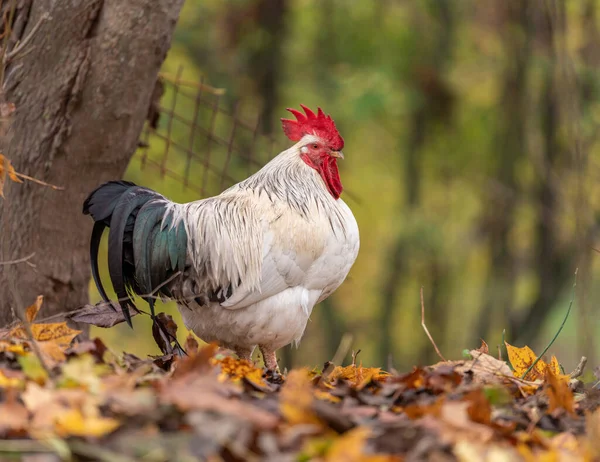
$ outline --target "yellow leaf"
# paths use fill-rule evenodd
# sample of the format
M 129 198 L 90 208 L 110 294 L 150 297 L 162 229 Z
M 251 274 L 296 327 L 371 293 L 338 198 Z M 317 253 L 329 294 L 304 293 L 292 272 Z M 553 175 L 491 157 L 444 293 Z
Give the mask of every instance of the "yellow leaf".
M 18 359 L 19 364 L 24 374 L 31 380 L 35 382 L 40 384 L 44 384 L 48 378 L 48 375 L 46 371 L 42 366 L 38 357 L 34 354 L 30 354 L 25 356 L 20 356 Z
M 13 376 L 13 377 L 8 376 L 6 372 L 0 369 L 0 388 L 15 388 L 23 386 L 24 382 L 22 378 L 17 377 Z
M 313 396 L 312 384 L 310 378 L 310 372 L 306 369 L 297 369 L 290 372 L 287 377 L 280 394 L 280 409 L 281 413 L 288 423 L 292 425 L 299 424 L 320 424 L 319 420 L 311 408 L 314 397 Z
M 23 355 L 27 354 L 27 352 L 24 347 L 24 343 L 12 343 L 8 341 L 0 341 L 0 352 L 10 352 L 14 353 L 18 355 Z
M 327 379 L 329 383 L 332 383 L 339 379 L 345 380 L 349 382 L 351 386 L 359 390 L 363 388 L 372 381 L 382 381 L 390 375 L 379 368 L 366 368 L 352 364 L 345 367 L 336 366 Z
M 400 461 L 400 459 L 394 456 L 379 454 L 365 454 L 364 452 L 367 441 L 371 434 L 370 428 L 362 427 L 357 427 L 334 440 L 327 452 L 324 459 L 327 462 L 389 462 Z
M 321 390 L 317 390 L 314 394 L 315 398 L 316 398 L 320 400 L 328 401 L 333 403 L 337 403 L 341 401 L 341 398 L 337 397 L 326 391 Z
M 69 362 L 62 367 L 62 386 L 81 386 L 93 394 L 99 394 L 101 387 L 101 382 L 100 377 L 110 372 L 110 368 L 106 365 L 96 363 L 93 357 L 89 354 L 84 354 L 69 360 Z
M 26 318 L 29 323 L 30 323 L 34 322 L 41 307 L 43 302 L 43 296 L 39 295 L 34 303 L 27 308 L 26 311 Z
M 521 348 L 513 346 L 505 342 L 509 360 L 514 370 L 514 375 L 517 377 L 522 377 L 532 364 L 536 361 L 537 357 L 533 351 L 527 346 Z M 560 366 L 556 357 L 552 356 L 551 361 L 549 365 L 541 359 L 537 362 L 530 372 L 524 378 L 530 381 L 543 380 L 545 377 L 547 368 L 549 367 L 555 375 L 561 375 Z
M 57 417 L 55 423 L 55 429 L 60 436 L 100 437 L 112 432 L 119 427 L 120 422 L 115 419 L 102 417 L 97 415 L 88 415 L 84 416 L 82 412 L 76 409 L 72 409 Z
M 37 344 L 45 362 L 47 362 L 48 366 L 52 367 L 66 359 L 64 352 L 70 345 L 72 341 L 81 331 L 73 329 L 67 326 L 65 321 L 60 323 L 38 324 L 33 324 L 30 326 L 33 337 Z M 10 336 L 23 339 L 29 338 L 25 327 L 21 325 L 14 328 L 9 334 Z
M 0 155 L 0 197 L 4 197 L 3 190 L 7 173 L 11 180 L 15 182 L 22 183 L 22 180 L 19 179 L 14 168 L 8 159 L 1 154 Z
M 267 386 L 267 385 L 262 376 L 263 374 L 262 370 L 254 366 L 251 362 L 234 358 L 230 356 L 226 356 L 219 359 L 211 358 L 211 363 L 220 367 L 221 371 L 219 378 L 222 381 L 228 380 L 238 381 L 244 378 L 258 386 L 259 388 Z

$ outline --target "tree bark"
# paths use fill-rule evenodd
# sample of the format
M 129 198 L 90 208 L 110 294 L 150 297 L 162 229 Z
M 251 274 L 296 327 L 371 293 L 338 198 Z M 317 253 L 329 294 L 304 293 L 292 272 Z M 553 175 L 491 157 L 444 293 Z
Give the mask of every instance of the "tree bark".
M 18 0 L 13 32 L 21 42 L 31 33 L 44 14 L 49 15 L 28 42 L 21 57 L 9 63 L 5 70 L 3 100 L 16 105 L 8 133 L 0 142 L 0 149 L 12 162 L 17 171 L 66 189 L 58 191 L 31 182 L 7 185 L 3 202 L 0 206 L 0 261 L 12 260 L 35 252 L 35 269 L 25 264 L 0 266 L 0 325 L 12 320 L 11 308 L 18 308 L 8 281 L 15 280 L 17 296 L 25 305 L 33 302 L 38 293 L 45 296 L 43 312 L 45 316 L 74 309 L 88 302 L 89 268 L 88 244 L 92 225 L 90 218 L 82 216 L 82 204 L 88 192 L 104 181 L 121 178 L 135 149 L 147 112 L 159 69 L 166 55 L 183 0 L 74 0 L 70 1 L 34 0 Z

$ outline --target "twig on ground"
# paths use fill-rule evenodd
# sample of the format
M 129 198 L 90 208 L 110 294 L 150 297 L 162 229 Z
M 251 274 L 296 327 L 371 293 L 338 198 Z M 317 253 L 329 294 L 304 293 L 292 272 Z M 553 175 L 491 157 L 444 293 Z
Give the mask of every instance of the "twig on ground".
M 352 365 L 355 366 L 356 366 L 356 360 L 361 351 L 361 349 L 358 349 L 355 353 L 353 350 L 352 355 Z
M 572 294 L 570 302 L 567 311 L 563 320 L 558 330 L 554 336 L 549 343 L 542 352 L 524 373 L 521 377 L 523 380 L 535 366 L 538 362 L 546 353 L 558 337 L 565 325 L 568 318 L 574 301 L 575 295 L 575 291 L 577 282 L 577 278 L 578 268 L 576 268 L 574 275 L 575 279 L 572 288 Z
M 2 261 L 0 262 L 0 266 L 7 265 L 17 264 L 26 262 L 35 256 L 35 252 L 34 252 L 29 255 L 25 257 L 18 259 L 6 261 Z M 28 264 L 35 266 L 35 265 L 31 263 Z
M 342 337 L 339 344 L 337 349 L 331 361 L 328 362 L 321 375 L 319 381 L 326 379 L 334 368 L 336 364 L 341 364 L 344 358 L 347 354 L 350 349 L 353 340 L 353 336 L 349 333 L 345 333 Z
M 423 286 L 420 290 L 421 310 L 421 325 L 433 346 L 438 356 L 445 362 L 447 361 L 441 353 L 429 331 L 426 325 L 425 320 L 425 308 L 424 303 Z
M 578 364 L 571 374 L 569 374 L 571 379 L 574 379 L 579 377 L 583 374 L 585 367 L 587 363 L 587 357 L 584 356 L 583 355 Z

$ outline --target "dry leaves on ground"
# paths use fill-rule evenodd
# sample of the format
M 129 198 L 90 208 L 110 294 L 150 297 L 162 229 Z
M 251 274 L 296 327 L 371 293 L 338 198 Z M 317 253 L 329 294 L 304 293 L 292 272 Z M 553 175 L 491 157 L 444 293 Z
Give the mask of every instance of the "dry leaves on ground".
M 600 455 L 595 443 L 600 437 L 599 393 L 591 388 L 574 394 L 568 376 L 562 374 L 557 360 L 539 361 L 525 380 L 519 378 L 537 359 L 531 349 L 508 346 L 510 365 L 491 356 L 485 345 L 469 353 L 470 359 L 443 362 L 427 367 L 416 367 L 405 373 L 389 373 L 355 363 L 345 366 L 325 365 L 322 373 L 315 369 L 293 369 L 277 382 L 252 363 L 234 358 L 231 354 L 212 345 L 200 347 L 191 336 L 185 344 L 188 355 L 141 359 L 129 354 L 116 356 L 98 340 L 73 343 L 77 332 L 63 323 L 35 323 L 42 304 L 42 298 L 26 310 L 26 322 L 0 333 L 0 438 L 11 440 L 10 450 L 23 454 L 53 453 L 56 459 L 101 458 L 105 460 L 200 460 L 365 461 L 370 462 L 412 460 L 469 461 L 492 460 L 589 460 Z

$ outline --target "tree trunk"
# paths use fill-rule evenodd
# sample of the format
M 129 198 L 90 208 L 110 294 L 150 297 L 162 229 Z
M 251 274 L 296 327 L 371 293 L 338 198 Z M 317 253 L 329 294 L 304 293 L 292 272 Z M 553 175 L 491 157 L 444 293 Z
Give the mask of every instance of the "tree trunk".
M 44 15 L 49 14 L 25 46 L 26 53 L 9 64 L 5 72 L 3 100 L 16 106 L 8 134 L 0 143 L 0 149 L 12 162 L 17 171 L 66 189 L 58 191 L 30 182 L 7 185 L 6 198 L 0 206 L 0 261 L 12 260 L 35 252 L 35 269 L 25 264 L 0 266 L 0 325 L 12 320 L 11 308 L 15 308 L 18 299 L 29 305 L 39 293 L 45 296 L 43 314 L 48 315 L 74 309 L 88 302 L 89 268 L 88 244 L 92 226 L 91 219 L 82 215 L 82 203 L 88 193 L 99 184 L 108 180 L 121 178 L 136 147 L 159 71 L 167 52 L 183 0 L 74 0 L 70 1 L 34 0 L 18 0 L 13 32 L 22 43 Z M 17 296 L 10 289 L 10 280 L 14 280 Z

